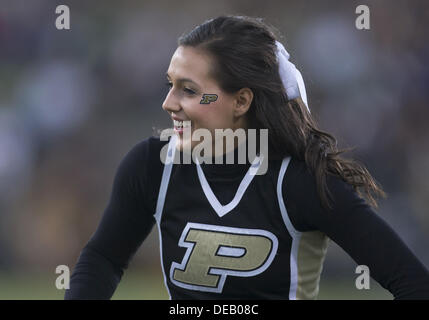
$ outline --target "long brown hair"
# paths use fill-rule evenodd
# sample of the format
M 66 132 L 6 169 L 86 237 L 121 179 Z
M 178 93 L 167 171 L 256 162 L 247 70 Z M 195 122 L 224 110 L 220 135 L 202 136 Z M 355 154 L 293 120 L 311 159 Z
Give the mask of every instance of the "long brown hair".
M 268 128 L 269 150 L 280 156 L 290 155 L 305 162 L 307 166 L 315 177 L 319 196 L 324 207 L 329 209 L 331 196 L 327 184 L 327 176 L 332 175 L 338 177 L 352 186 L 360 196 L 366 198 L 370 205 L 377 207 L 376 196 L 384 197 L 385 193 L 363 165 L 354 160 L 342 158 L 341 154 L 348 150 L 338 149 L 335 137 L 319 129 L 314 119 L 301 99 L 299 98 L 289 100 L 283 86 L 278 70 L 278 62 L 276 56 L 277 29 L 264 22 L 261 18 L 228 15 L 211 19 L 198 26 L 188 33 L 181 36 L 178 40 L 178 46 L 189 46 L 200 49 L 211 57 L 214 63 L 211 69 L 211 75 L 225 92 L 233 93 L 244 87 L 250 88 L 253 92 L 254 98 L 247 114 L 251 128 Z

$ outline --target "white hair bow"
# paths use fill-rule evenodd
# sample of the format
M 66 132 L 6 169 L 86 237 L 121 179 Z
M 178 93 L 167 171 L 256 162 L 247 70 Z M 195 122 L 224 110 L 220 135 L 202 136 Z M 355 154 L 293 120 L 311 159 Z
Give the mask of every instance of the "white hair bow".
M 299 97 L 301 97 L 307 108 L 309 112 L 310 110 L 308 106 L 306 91 L 303 79 L 300 71 L 296 68 L 294 64 L 289 61 L 289 54 L 282 44 L 278 41 L 276 41 L 277 51 L 276 53 L 279 65 L 279 73 L 285 89 L 287 95 L 289 99 L 293 99 Z

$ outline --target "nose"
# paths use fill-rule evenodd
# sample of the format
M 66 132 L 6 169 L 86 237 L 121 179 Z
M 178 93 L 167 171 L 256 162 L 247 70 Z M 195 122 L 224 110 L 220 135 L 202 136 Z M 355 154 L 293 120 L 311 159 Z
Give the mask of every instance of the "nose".
M 162 105 L 162 108 L 166 111 L 170 113 L 175 112 L 177 112 L 181 110 L 181 108 L 180 104 L 174 96 L 173 91 L 174 90 L 170 90 L 167 95 Z

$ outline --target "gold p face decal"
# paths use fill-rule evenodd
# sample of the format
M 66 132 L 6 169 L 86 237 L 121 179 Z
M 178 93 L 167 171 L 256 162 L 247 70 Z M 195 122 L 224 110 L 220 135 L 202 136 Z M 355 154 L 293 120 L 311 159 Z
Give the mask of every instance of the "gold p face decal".
M 221 293 L 227 276 L 250 277 L 260 274 L 268 268 L 273 260 L 278 248 L 278 241 L 275 235 L 265 230 L 236 228 L 195 223 L 188 223 L 183 231 L 178 246 L 188 248 L 181 263 L 173 262 L 170 269 L 170 280 L 176 285 L 187 289 Z
M 217 94 L 203 94 L 201 99 L 200 104 L 208 104 L 212 102 L 215 102 L 217 100 L 218 96 Z

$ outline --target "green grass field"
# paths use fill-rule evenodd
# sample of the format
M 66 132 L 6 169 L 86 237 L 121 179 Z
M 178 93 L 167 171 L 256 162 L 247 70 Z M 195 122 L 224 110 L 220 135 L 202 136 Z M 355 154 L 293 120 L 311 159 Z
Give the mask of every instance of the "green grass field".
M 55 284 L 56 274 L 49 275 L 43 274 L 36 275 L 32 274 L 11 274 L 0 274 L 0 300 L 48 300 L 63 299 L 65 291 L 56 289 Z M 132 300 L 146 300 L 144 299 L 157 300 L 168 299 L 168 295 L 166 291 L 161 273 L 157 273 L 142 275 L 142 273 L 129 271 L 125 273 L 123 278 L 112 299 L 121 300 L 127 299 Z M 369 300 L 392 299 L 392 295 L 381 287 L 373 280 L 371 282 L 371 288 L 368 290 L 356 290 L 353 280 L 330 281 L 322 279 L 320 286 L 319 300 Z

